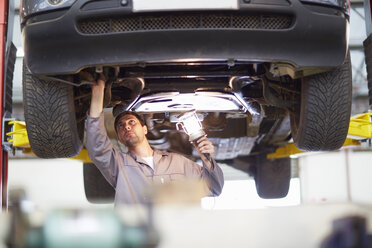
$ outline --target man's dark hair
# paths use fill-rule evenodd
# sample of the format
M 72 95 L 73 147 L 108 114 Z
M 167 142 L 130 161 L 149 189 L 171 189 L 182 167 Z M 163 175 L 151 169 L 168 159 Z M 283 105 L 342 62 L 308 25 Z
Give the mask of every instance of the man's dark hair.
M 119 115 L 115 117 L 114 128 L 115 126 L 115 131 L 117 130 L 117 126 L 118 122 L 120 119 L 121 118 L 126 115 L 132 115 L 136 117 L 138 119 L 142 126 L 146 125 L 144 118 L 139 114 L 135 112 L 131 111 L 125 111 L 119 114 Z

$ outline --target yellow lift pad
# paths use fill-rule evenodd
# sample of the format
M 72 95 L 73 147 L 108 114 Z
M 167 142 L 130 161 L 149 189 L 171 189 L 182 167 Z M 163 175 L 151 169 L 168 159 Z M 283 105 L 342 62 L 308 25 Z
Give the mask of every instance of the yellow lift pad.
M 371 138 L 372 136 L 372 124 L 371 119 L 372 113 L 364 113 L 355 116 L 351 118 L 349 126 L 348 134 L 348 138 L 358 139 L 358 140 Z
M 8 142 L 12 143 L 13 147 L 27 148 L 31 148 L 30 147 L 29 141 L 26 129 L 26 125 L 25 122 L 19 121 L 11 121 L 10 120 L 9 125 L 13 125 L 12 127 L 12 131 L 5 134 L 8 136 L 10 136 L 10 139 L 8 139 Z

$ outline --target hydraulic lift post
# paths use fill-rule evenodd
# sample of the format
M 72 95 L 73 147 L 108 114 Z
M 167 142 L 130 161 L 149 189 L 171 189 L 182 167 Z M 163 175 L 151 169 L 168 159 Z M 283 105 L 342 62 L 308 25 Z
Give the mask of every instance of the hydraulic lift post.
M 1 119 L 0 126 L 0 133 L 3 134 L 3 129 L 4 103 L 5 67 L 5 58 L 6 46 L 7 36 L 8 26 L 9 0 L 2 0 L 0 3 L 0 105 L 0 115 Z M 7 205 L 8 203 L 7 198 L 8 186 L 7 188 L 8 178 L 8 153 L 3 147 L 3 140 L 1 137 L 0 142 L 1 147 L 0 158 L 0 201 L 3 212 L 7 210 Z
M 0 4 L 0 105 L 1 103 L 0 111 L 0 115 L 2 121 L 3 120 L 4 111 L 3 112 L 4 100 L 4 83 L 5 79 L 4 75 L 5 67 L 5 51 L 8 27 L 8 16 L 9 0 L 2 0 Z M 1 137 L 0 168 L 0 183 L 1 191 L 0 189 L 1 198 L 0 196 L 1 205 L 2 209 L 6 211 L 8 206 L 8 153 L 3 147 L 3 140 Z M 3 133 L 3 121 L 0 122 L 0 133 Z

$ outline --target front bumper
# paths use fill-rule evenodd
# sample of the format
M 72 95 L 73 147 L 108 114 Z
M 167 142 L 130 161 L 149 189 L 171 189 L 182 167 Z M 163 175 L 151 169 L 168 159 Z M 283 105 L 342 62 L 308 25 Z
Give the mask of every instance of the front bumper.
M 292 0 L 289 5 L 246 4 L 240 3 L 240 10 L 217 12 L 180 12 L 132 13 L 130 1 L 127 6 L 111 5 L 120 2 L 116 0 L 106 0 L 108 8 L 98 7 L 103 1 L 78 0 L 70 8 L 61 10 L 51 19 L 45 19 L 46 14 L 33 17 L 26 21 L 22 30 L 26 62 L 32 73 L 41 75 L 54 74 L 68 74 L 75 73 L 86 67 L 102 65 L 132 65 L 139 63 L 190 61 L 237 61 L 253 63 L 258 62 L 278 62 L 289 63 L 297 67 L 333 67 L 342 64 L 346 55 L 348 36 L 347 38 L 348 21 L 341 10 L 323 7 L 323 11 L 316 11 L 298 0 Z M 180 17 L 188 19 L 187 23 L 182 22 L 177 29 L 174 19 Z M 188 21 L 193 17 L 198 18 L 196 23 L 205 22 L 199 25 Z M 261 25 L 272 18 L 274 24 Z M 282 25 L 278 27 L 274 19 L 279 18 Z M 235 26 L 229 24 L 240 21 L 245 22 Z M 216 20 L 205 25 L 207 18 Z M 86 29 L 88 24 L 98 29 Z M 114 23 L 119 23 L 119 29 L 114 27 Z M 260 27 L 254 23 L 258 20 Z M 149 28 L 144 27 L 147 21 Z

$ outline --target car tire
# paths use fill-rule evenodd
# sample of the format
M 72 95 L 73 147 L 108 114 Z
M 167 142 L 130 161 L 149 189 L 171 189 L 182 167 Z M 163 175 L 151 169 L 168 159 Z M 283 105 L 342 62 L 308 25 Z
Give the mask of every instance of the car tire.
M 310 76 L 303 78 L 301 84 L 301 98 L 299 106 L 291 114 L 291 131 L 294 142 L 299 149 L 310 151 L 329 151 L 339 149 L 343 144 L 346 138 L 348 131 L 351 110 L 352 94 L 352 76 L 350 58 L 349 53 L 344 64 L 333 70 Z
M 369 101 L 369 107 L 371 110 L 372 106 L 372 34 L 370 34 L 364 41 L 363 43 L 365 56 L 365 60 L 367 72 L 368 91 Z
M 51 80 L 44 80 L 32 75 L 25 64 L 23 70 L 23 89 L 24 111 L 27 132 L 31 148 L 36 155 L 41 158 L 59 158 L 76 156 L 81 151 L 84 132 L 84 121 L 80 122 L 79 126 L 77 125 L 74 102 L 74 92 L 73 86 Z
M 290 158 L 286 158 L 280 159 L 270 160 L 266 158 L 266 154 L 262 155 L 257 155 L 255 163 L 250 169 L 250 174 L 253 175 L 255 182 L 257 194 L 264 199 L 269 199 L 282 198 L 287 196 L 289 190 L 291 175 L 291 162 Z
M 100 203 L 113 203 L 115 195 L 115 190 L 107 181 L 96 166 L 92 163 L 84 163 L 83 165 L 84 185 L 85 193 L 87 200 L 91 203 L 99 204 Z

